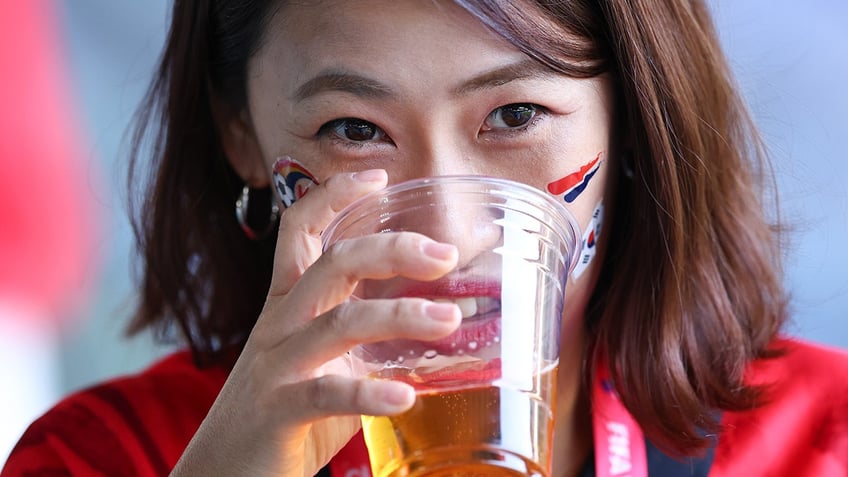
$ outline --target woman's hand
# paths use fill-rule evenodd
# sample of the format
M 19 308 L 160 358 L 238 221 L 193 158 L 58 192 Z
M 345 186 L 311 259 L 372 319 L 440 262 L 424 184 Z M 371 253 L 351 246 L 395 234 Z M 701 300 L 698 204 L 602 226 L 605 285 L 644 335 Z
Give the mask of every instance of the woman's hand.
M 422 299 L 346 301 L 361 279 L 384 279 L 398 275 L 421 280 L 438 279 L 457 264 L 457 248 L 412 233 L 380 234 L 340 242 L 322 256 L 320 233 L 340 210 L 360 196 L 385 186 L 388 179 L 384 170 L 335 175 L 284 211 L 279 231 L 273 277 L 266 303 L 241 355 L 212 408 L 171 475 L 313 476 L 359 429 L 359 415 L 393 415 L 409 409 L 415 398 L 412 388 L 402 383 L 353 377 L 344 354 L 356 344 L 394 338 L 439 339 L 449 334 L 459 325 L 461 314 L 454 304 L 438 304 Z

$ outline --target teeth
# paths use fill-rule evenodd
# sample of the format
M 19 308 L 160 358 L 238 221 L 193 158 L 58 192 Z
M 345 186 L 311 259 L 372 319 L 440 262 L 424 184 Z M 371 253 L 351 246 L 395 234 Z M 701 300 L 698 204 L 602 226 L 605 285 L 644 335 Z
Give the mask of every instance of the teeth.
M 460 298 L 455 300 L 461 311 L 463 318 L 467 318 L 473 316 L 477 313 L 478 309 L 477 304 L 477 300 L 472 297 L 467 298 Z
M 478 297 L 476 299 L 477 313 L 484 314 L 496 310 L 500 308 L 500 301 L 497 299 L 489 297 Z
M 498 300 L 488 297 L 466 297 L 462 298 L 450 299 L 441 298 L 435 299 L 434 302 L 447 303 L 454 303 L 459 307 L 463 318 L 468 318 L 477 314 L 482 314 L 497 309 L 499 305 Z

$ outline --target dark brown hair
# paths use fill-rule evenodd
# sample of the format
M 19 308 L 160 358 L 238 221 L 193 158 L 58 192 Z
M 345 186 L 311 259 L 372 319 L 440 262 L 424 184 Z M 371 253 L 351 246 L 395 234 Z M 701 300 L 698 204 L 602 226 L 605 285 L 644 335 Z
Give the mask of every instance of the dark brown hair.
M 256 242 L 247 238 L 236 221 L 234 206 L 244 184 L 232 169 L 223 152 L 212 113 L 212 91 L 222 107 L 237 110 L 245 106 L 247 62 L 260 46 L 262 31 L 273 10 L 273 2 L 233 0 L 175 0 L 167 42 L 157 72 L 137 116 L 128 184 L 131 193 L 129 206 L 138 249 L 142 255 L 142 290 L 138 309 L 129 329 L 130 334 L 154 325 L 162 335 L 169 335 L 176 325 L 190 345 L 199 364 L 219 358 L 226 349 L 243 344 L 262 308 L 271 278 L 276 233 Z M 251 198 L 250 218 L 270 216 L 270 188 Z M 152 161 L 143 163 L 139 156 L 147 139 L 151 139 Z M 151 177 L 143 177 L 145 168 Z M 144 198 L 140 204 L 133 197 Z
M 689 454 L 709 444 L 703 435 L 717 431 L 716 410 L 742 410 L 756 404 L 761 391 L 742 383 L 746 363 L 767 354 L 767 348 L 786 320 L 786 300 L 781 285 L 779 237 L 764 215 L 765 181 L 770 177 L 762 144 L 732 80 L 706 6 L 701 1 L 658 0 L 546 2 L 485 0 L 461 3 L 491 27 L 533 57 L 569 75 L 591 76 L 609 71 L 615 80 L 629 151 L 624 151 L 634 176 L 631 180 L 619 180 L 609 245 L 599 283 L 592 296 L 587 321 L 593 351 L 604 354 L 626 407 L 653 441 L 671 450 Z M 553 30 L 539 19 L 556 19 Z M 591 377 L 596 358 L 586 360 Z M 572 41 L 551 41 L 564 36 Z
M 786 320 L 786 301 L 782 287 L 778 236 L 764 214 L 764 180 L 769 178 L 761 142 L 732 80 L 707 9 L 701 0 L 559 1 L 456 0 L 462 6 L 524 52 L 556 70 L 578 78 L 610 73 L 615 81 L 633 179 L 618 181 L 609 247 L 587 317 L 591 351 L 605 356 L 625 405 L 654 443 L 682 453 L 693 453 L 709 443 L 703 435 L 717 431 L 716 411 L 745 409 L 756 404 L 760 391 L 742 383 L 746 363 L 767 354 L 767 347 Z M 230 1 L 176 2 L 169 41 L 140 123 L 136 144 L 143 142 L 145 124 L 155 121 L 162 123 L 150 169 L 157 172 L 135 225 L 145 264 L 142 303 L 132 329 L 177 322 L 197 354 L 211 356 L 245 339 L 261 309 L 270 278 L 274 241 L 252 242 L 242 236 L 233 216 L 233 203 L 241 184 L 223 157 L 210 112 L 211 91 L 236 108 L 244 106 L 245 65 L 259 45 L 270 2 Z M 590 376 L 596 359 L 586 357 Z

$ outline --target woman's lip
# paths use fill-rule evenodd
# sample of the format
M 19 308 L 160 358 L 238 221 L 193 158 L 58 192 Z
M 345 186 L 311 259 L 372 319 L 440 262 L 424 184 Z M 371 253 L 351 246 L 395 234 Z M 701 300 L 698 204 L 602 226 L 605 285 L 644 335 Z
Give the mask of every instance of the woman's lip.
M 477 355 L 481 353 L 489 355 L 500 346 L 501 338 L 501 314 L 499 310 L 469 319 L 463 320 L 458 328 L 449 336 L 433 341 L 421 341 L 402 339 L 368 344 L 363 346 L 368 356 L 364 357 L 367 361 L 378 362 L 385 362 L 389 361 L 400 363 L 408 359 L 413 359 L 422 357 L 431 358 L 437 355 L 446 356 Z
M 501 292 L 501 283 L 497 281 L 477 279 L 461 279 L 444 278 L 431 282 L 419 282 L 402 279 L 372 282 L 368 285 L 367 298 L 390 298 L 407 297 L 426 298 L 431 300 L 476 297 L 488 297 L 500 300 Z
M 369 355 L 367 359 L 371 361 L 399 361 L 423 356 L 434 353 L 444 356 L 452 356 L 478 353 L 499 344 L 501 332 L 501 311 L 498 307 L 485 313 L 464 318 L 457 329 L 449 336 L 433 341 L 422 341 L 402 339 L 364 345 Z M 501 297 L 501 282 L 482 279 L 444 277 L 432 282 L 420 282 L 403 279 L 370 282 L 365 298 L 387 298 L 412 297 L 443 301 L 465 298 L 486 298 L 496 300 L 499 304 Z
M 501 311 L 492 312 L 469 319 L 463 320 L 459 327 L 450 335 L 441 339 L 422 343 L 440 354 L 448 355 L 472 353 L 500 342 L 501 328 Z

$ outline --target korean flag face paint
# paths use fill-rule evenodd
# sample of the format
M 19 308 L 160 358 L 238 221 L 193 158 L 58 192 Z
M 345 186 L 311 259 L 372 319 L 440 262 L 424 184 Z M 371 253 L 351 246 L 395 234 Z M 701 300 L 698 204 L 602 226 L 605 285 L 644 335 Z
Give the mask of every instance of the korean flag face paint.
M 591 217 L 585 226 L 581 244 L 581 251 L 576 264 L 572 272 L 572 277 L 575 281 L 588 269 L 596 254 L 597 245 L 602 229 L 604 208 L 599 191 L 587 192 L 594 176 L 603 177 L 603 174 L 597 174 L 604 162 L 602 150 L 592 160 L 581 166 L 578 170 L 547 184 L 548 192 L 564 200 L 574 212 L 585 215 L 588 211 L 592 211 Z M 590 209 L 589 201 L 596 204 L 594 209 Z M 577 199 L 584 196 L 588 198 L 578 201 Z
M 307 170 L 301 163 L 287 156 L 285 156 L 277 159 L 273 167 L 274 184 L 278 194 L 284 207 L 288 208 L 298 199 L 302 197 L 308 192 L 310 188 L 318 184 L 317 180 L 312 173 Z
M 572 173 L 547 185 L 548 192 L 557 196 L 562 196 L 566 203 L 572 203 L 585 191 L 591 180 L 595 175 L 599 169 L 602 162 L 600 152 L 594 159 L 580 168 L 577 172 Z
M 586 228 L 581 241 L 581 252 L 577 262 L 572 272 L 572 276 L 574 280 L 578 279 L 588 267 L 596 255 L 596 245 L 602 231 L 604 206 L 602 201 L 596 205 L 589 224 Z

